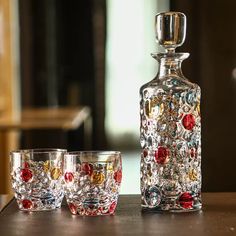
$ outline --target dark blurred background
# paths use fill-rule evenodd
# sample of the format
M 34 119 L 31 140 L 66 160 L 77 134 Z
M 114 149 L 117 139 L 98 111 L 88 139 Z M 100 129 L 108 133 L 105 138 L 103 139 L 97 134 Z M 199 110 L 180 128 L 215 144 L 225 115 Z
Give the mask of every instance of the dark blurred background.
M 85 105 L 92 108 L 93 126 L 93 139 L 92 144 L 93 149 L 102 149 L 106 147 L 106 143 L 104 127 L 105 102 L 104 97 L 105 37 L 106 31 L 106 1 L 94 1 L 90 0 L 82 1 L 70 0 L 72 1 L 58 0 L 25 0 L 19 2 L 20 38 L 22 107 L 35 107 L 50 106 L 48 107 Z M 48 146 L 58 146 L 57 139 L 53 138 L 58 134 L 51 132 L 45 138 L 44 131 L 28 131 L 22 133 L 22 146 L 26 148 L 30 147 Z M 73 150 L 78 148 L 83 149 L 81 137 L 83 137 L 82 130 L 68 132 L 66 139 L 68 139 L 68 149 Z

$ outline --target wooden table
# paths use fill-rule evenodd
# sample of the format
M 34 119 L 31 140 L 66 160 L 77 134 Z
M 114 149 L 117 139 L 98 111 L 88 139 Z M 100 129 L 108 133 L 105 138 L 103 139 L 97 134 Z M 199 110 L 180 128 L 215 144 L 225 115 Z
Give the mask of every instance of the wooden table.
M 0 212 L 3 210 L 5 206 L 7 206 L 8 203 L 13 199 L 13 195 L 11 194 L 4 194 L 0 195 Z
M 10 120 L 4 117 L 0 118 L 0 131 L 17 130 L 43 129 L 56 129 L 67 130 L 76 129 L 83 123 L 90 118 L 90 111 L 89 107 L 61 107 L 57 108 L 32 108 L 24 109 L 23 108 L 20 119 Z
M 8 157 L 11 150 L 16 148 L 17 145 L 12 143 L 13 139 L 12 135 L 12 131 L 33 130 L 57 130 L 60 134 L 65 131 L 74 130 L 78 128 L 84 123 L 84 143 L 85 147 L 89 149 L 91 147 L 92 125 L 90 108 L 85 106 L 83 107 L 70 107 L 48 108 L 33 108 L 23 109 L 21 113 L 21 117 L 18 119 L 10 119 L 3 116 L 5 115 L 0 116 L 0 193 L 9 193 L 11 188 L 7 176 L 9 176 L 9 161 Z
M 61 235 L 80 235 L 104 236 L 109 235 L 113 236 L 126 235 L 142 236 L 157 235 L 176 235 L 180 236 L 184 235 L 188 236 L 217 235 L 221 236 L 230 235 L 236 235 L 236 193 L 203 193 L 203 202 L 204 206 L 202 211 L 189 213 L 167 213 L 163 214 L 157 213 L 143 213 L 140 209 L 140 196 L 136 195 L 121 195 L 119 201 L 118 207 L 115 216 L 91 217 L 72 216 L 64 203 L 61 209 L 49 212 L 37 212 L 27 213 L 18 210 L 15 200 L 10 203 L 0 214 L 0 235 L 8 236 L 9 235 Z

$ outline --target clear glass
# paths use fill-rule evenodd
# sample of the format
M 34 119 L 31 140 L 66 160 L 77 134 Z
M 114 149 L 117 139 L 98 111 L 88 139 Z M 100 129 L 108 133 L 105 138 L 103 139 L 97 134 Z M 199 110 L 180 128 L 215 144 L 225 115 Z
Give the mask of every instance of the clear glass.
M 141 87 L 140 92 L 140 115 L 141 119 L 140 130 L 140 141 L 142 149 L 141 160 L 141 184 L 142 206 L 143 210 L 163 211 L 180 212 L 193 211 L 201 209 L 201 128 L 200 105 L 200 87 L 196 84 L 189 82 L 183 75 L 181 69 L 181 62 L 190 55 L 187 53 L 166 53 L 164 54 L 154 54 L 153 57 L 157 59 L 159 63 L 159 71 L 155 79 Z
M 62 167 L 63 156 L 67 150 L 61 149 L 30 149 L 28 150 L 22 150 L 12 151 L 10 154 L 10 166 L 12 185 L 18 205 L 20 210 L 29 211 L 37 211 L 52 210 L 61 207 L 62 200 L 64 196 L 63 184 Z
M 122 177 L 122 165 L 120 152 L 112 151 L 85 151 L 81 152 L 75 152 L 64 155 L 64 167 L 63 169 L 65 185 L 65 195 L 70 210 L 72 214 L 91 216 L 104 215 L 113 215 L 116 208 Z

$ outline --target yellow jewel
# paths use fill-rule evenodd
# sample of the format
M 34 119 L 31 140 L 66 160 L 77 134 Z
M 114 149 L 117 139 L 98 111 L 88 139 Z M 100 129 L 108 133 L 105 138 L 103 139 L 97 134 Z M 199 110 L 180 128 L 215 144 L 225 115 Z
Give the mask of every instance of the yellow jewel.
M 190 171 L 188 174 L 189 179 L 192 181 L 196 181 L 197 179 L 197 174 L 195 170 L 193 169 L 191 170 Z
M 106 167 L 107 171 L 108 171 L 112 172 L 113 170 L 113 165 L 110 163 L 108 163 L 107 165 L 107 169 Z
M 163 103 L 159 103 L 158 99 L 156 98 L 158 97 L 154 97 L 151 101 L 150 108 L 150 114 L 149 116 L 153 118 L 156 118 L 154 117 L 159 118 L 163 113 L 164 109 L 164 105 Z
M 153 107 L 157 105 L 158 104 L 158 100 L 157 97 L 153 97 L 151 100 L 151 107 Z
M 151 100 L 146 101 L 145 106 L 145 113 L 149 118 L 153 118 L 157 117 L 156 118 L 160 117 L 163 113 L 164 109 L 164 104 L 162 103 L 161 102 L 159 98 L 158 97 L 154 97 L 150 99 Z
M 164 110 L 164 106 L 163 103 L 159 104 L 153 103 L 152 105 L 151 103 L 150 111 L 150 115 L 148 115 L 152 118 L 156 118 L 154 117 L 158 118 L 162 115 Z
M 51 172 L 51 177 L 53 180 L 57 180 L 61 175 L 61 170 L 58 168 L 56 167 L 52 169 Z
M 50 169 L 50 161 L 48 160 L 45 162 L 44 163 L 43 168 L 44 172 L 48 172 Z
M 92 176 L 91 177 L 91 182 L 94 184 L 99 185 L 103 183 L 105 179 L 105 177 L 103 173 L 101 172 L 95 172 L 97 171 L 93 172 Z

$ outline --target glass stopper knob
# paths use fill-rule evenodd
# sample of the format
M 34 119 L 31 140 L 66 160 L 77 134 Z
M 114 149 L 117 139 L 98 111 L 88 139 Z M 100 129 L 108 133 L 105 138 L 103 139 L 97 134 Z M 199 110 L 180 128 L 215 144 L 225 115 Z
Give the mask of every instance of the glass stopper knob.
M 167 52 L 171 53 L 175 51 L 175 48 L 181 46 L 184 42 L 186 34 L 186 17 L 183 13 L 179 12 L 163 12 L 165 13 L 160 13 L 156 15 L 156 38 L 157 42 L 167 50 Z

